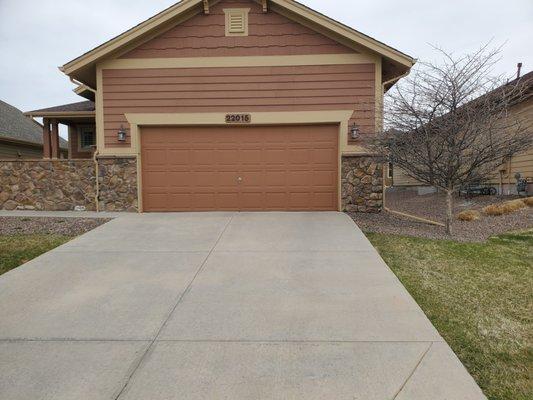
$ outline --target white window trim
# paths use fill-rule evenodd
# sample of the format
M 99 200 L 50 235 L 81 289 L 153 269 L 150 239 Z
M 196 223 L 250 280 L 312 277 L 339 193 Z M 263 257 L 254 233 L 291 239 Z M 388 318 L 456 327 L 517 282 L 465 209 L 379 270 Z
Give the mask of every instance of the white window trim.
M 78 136 L 78 147 L 78 152 L 92 152 L 96 145 L 96 129 L 94 125 L 80 125 L 77 132 Z M 92 132 L 94 136 L 94 144 L 90 146 L 84 147 L 82 147 L 82 134 L 87 131 L 92 131 Z
M 223 9 L 225 16 L 225 35 L 230 37 L 249 36 L 249 16 L 250 8 L 232 8 L 230 9 Z M 244 32 L 230 32 L 230 15 L 238 14 L 242 15 L 244 24 Z

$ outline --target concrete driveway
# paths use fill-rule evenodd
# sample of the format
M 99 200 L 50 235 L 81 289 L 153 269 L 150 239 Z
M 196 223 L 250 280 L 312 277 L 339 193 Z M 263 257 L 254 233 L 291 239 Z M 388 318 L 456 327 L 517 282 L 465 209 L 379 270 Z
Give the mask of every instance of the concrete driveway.
M 101 400 L 291 399 L 380 400 L 474 400 L 485 399 L 478 387 L 426 317 L 353 222 L 341 213 L 212 213 L 204 214 L 150 214 L 122 216 L 0 277 L 0 399 Z

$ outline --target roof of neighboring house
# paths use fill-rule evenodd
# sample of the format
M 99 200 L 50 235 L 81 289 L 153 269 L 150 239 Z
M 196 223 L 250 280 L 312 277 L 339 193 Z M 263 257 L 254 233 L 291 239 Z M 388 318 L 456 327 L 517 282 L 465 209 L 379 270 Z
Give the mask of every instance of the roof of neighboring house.
M 48 114 L 58 113 L 89 112 L 95 112 L 95 103 L 91 101 L 83 101 L 81 102 L 72 103 L 41 109 L 35 110 L 24 113 L 26 115 L 31 115 L 38 116 Z
M 148 35 L 152 35 L 162 29 L 204 11 L 205 0 L 183 0 L 170 7 L 116 37 L 89 51 L 60 67 L 65 74 L 90 86 L 95 84 L 95 64 L 103 59 L 117 54 L 125 48 L 140 41 Z M 294 0 L 269 0 L 268 5 L 275 11 L 285 12 L 297 19 L 303 19 L 308 23 L 328 32 L 347 43 L 351 43 L 355 46 L 361 46 L 387 59 L 399 69 L 393 73 L 397 78 L 410 69 L 416 60 L 410 56 L 369 36 L 324 15 Z
M 43 145 L 43 131 L 42 125 L 30 118 L 24 115 L 22 111 L 5 102 L 0 100 L 0 139 L 6 139 L 10 141 L 40 145 Z M 67 148 L 68 142 L 60 137 L 60 146 L 63 148 Z

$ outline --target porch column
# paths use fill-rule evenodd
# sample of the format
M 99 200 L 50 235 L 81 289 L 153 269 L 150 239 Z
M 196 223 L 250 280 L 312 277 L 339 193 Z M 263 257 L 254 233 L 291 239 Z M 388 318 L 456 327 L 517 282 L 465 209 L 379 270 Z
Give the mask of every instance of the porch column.
M 51 121 L 52 126 L 51 135 L 51 158 L 55 159 L 59 159 L 60 158 L 59 149 L 59 132 L 58 125 L 59 125 L 58 121 L 54 119 L 54 120 Z
M 43 119 L 43 158 L 46 159 L 50 159 L 51 157 L 51 142 L 50 127 L 50 123 L 49 119 L 44 118 L 46 119 Z

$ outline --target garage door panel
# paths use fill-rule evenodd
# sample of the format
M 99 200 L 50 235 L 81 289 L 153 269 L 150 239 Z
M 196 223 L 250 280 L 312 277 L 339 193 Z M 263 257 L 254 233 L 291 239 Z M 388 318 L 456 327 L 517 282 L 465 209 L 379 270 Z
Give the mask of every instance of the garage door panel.
M 191 164 L 194 165 L 213 165 L 215 162 L 215 158 L 216 154 L 215 151 L 211 150 L 202 150 L 196 149 L 191 151 Z M 173 163 L 174 163 L 174 160 L 169 161 Z
M 296 187 L 309 187 L 313 186 L 314 182 L 313 183 L 312 176 L 313 176 L 312 171 L 288 171 L 287 174 L 287 182 L 289 186 Z
M 168 180 L 167 177 L 167 172 L 163 171 L 158 172 L 154 171 L 146 172 L 143 180 L 144 186 L 153 189 L 158 188 L 166 188 Z
M 239 151 L 236 149 L 223 149 L 217 150 L 214 154 L 214 159 L 213 161 L 220 165 L 239 165 Z
M 316 171 L 312 172 L 312 177 L 310 178 L 313 183 L 313 186 L 324 186 L 332 188 L 336 186 L 333 183 L 336 177 L 336 171 Z
M 290 193 L 289 194 L 289 203 L 290 207 L 295 208 L 306 209 L 310 209 L 312 204 L 311 203 L 312 197 L 309 192 L 292 192 Z
M 332 192 L 315 192 L 313 195 L 313 206 L 317 208 L 318 209 L 329 209 L 331 202 L 335 200 L 337 196 L 335 192 L 331 191 Z
M 293 149 L 289 151 L 289 156 L 288 160 L 290 164 L 295 165 L 309 165 L 312 161 L 312 155 L 313 153 L 311 149 Z
M 264 162 L 268 165 L 285 165 L 285 164 L 287 160 L 287 150 L 282 148 L 278 148 L 280 149 L 266 149 L 264 153 Z
M 191 163 L 190 156 L 190 151 L 187 149 L 180 150 L 176 149 L 170 149 L 167 151 L 168 159 L 173 160 L 172 164 L 175 165 L 188 165 Z
M 255 127 L 251 126 L 221 127 L 162 127 L 141 129 L 141 142 L 143 207 L 145 211 L 278 210 L 336 210 L 338 205 L 338 126 L 303 126 Z
M 162 149 L 155 149 L 151 148 L 153 149 L 147 149 L 146 157 L 143 160 L 143 164 L 148 167 L 152 166 L 165 165 L 166 163 L 166 150 Z
M 311 162 L 315 164 L 324 164 L 330 166 L 337 161 L 338 154 L 337 154 L 336 150 L 328 148 L 323 149 L 315 149 L 312 154 L 312 158 Z
M 231 192 L 233 191 L 223 191 L 218 193 L 217 198 L 217 205 L 219 210 L 235 210 L 235 204 L 237 204 L 239 199 L 239 194 L 237 191 Z
M 265 185 L 268 189 L 268 187 L 273 187 L 278 186 L 285 187 L 287 184 L 287 174 L 285 170 L 279 171 L 267 171 L 269 170 L 265 171 Z

